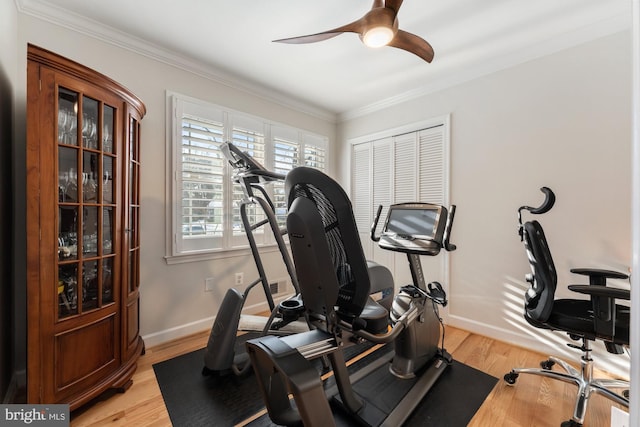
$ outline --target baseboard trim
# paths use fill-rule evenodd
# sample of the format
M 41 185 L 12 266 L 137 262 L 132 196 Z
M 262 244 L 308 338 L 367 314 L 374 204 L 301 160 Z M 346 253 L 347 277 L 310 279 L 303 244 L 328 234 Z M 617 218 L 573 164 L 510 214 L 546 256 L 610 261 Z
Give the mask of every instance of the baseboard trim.
M 529 326 L 520 333 L 498 327 L 455 315 L 448 315 L 448 325 L 533 351 L 538 352 L 545 356 L 550 355 L 578 364 L 581 353 L 577 350 L 565 345 L 571 341 L 565 333 L 539 329 Z M 594 345 L 592 355 L 598 369 L 624 379 L 630 379 L 630 359 L 628 355 L 613 355 L 607 352 L 603 345 L 599 343 Z
M 565 334 L 536 329 L 529 326 L 520 333 L 448 313 L 445 324 L 493 339 L 538 352 L 544 355 L 551 355 L 571 361 L 579 361 L 579 355 L 577 351 L 565 345 L 570 341 Z M 142 336 L 145 344 L 148 348 L 190 335 L 210 330 L 215 320 L 215 315 L 182 325 Z M 592 351 L 598 368 L 602 370 L 622 378 L 629 378 L 630 361 L 628 357 L 613 356 L 599 346 Z M 244 307 L 243 314 L 257 314 L 268 310 L 267 301 Z M 288 297 L 288 294 L 274 299 L 276 304 Z
M 141 336 L 147 348 L 148 348 L 197 333 L 208 331 L 212 328 L 216 316 L 212 316 L 153 333 L 148 334 Z M 252 305 L 245 306 L 242 311 L 243 314 L 254 314 L 262 313 L 268 310 L 268 303 L 266 301 Z M 284 295 L 274 298 L 275 305 L 291 295 Z

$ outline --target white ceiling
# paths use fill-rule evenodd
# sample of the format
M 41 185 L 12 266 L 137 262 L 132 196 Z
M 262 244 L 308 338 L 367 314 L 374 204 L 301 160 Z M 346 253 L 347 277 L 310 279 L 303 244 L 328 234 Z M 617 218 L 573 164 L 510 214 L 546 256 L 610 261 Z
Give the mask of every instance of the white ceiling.
M 78 0 L 15 0 L 20 10 L 123 46 L 175 62 L 225 82 L 249 89 L 257 88 L 276 97 L 284 95 L 323 111 L 340 116 L 354 115 L 426 93 L 631 27 L 631 0 L 405 0 L 398 15 L 400 28 L 424 37 L 435 49 L 435 60 L 430 64 L 407 52 L 389 47 L 371 49 L 364 46 L 356 34 L 344 34 L 323 42 L 299 45 L 272 43 L 274 39 L 310 34 L 334 28 L 358 19 L 370 9 L 373 0 L 118 0 L 100 1 Z

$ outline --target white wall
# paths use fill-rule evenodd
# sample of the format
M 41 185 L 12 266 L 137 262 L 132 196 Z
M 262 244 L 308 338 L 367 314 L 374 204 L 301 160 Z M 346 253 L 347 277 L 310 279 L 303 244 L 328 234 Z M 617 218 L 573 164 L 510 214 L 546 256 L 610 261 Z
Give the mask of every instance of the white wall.
M 451 256 L 449 323 L 484 334 L 546 351 L 562 349 L 548 339 L 553 334 L 536 332 L 522 320 L 522 298 L 525 287 L 524 276 L 529 270 L 524 251 L 517 235 L 517 207 L 526 204 L 535 206 L 542 202 L 541 186 L 550 186 L 558 196 L 555 208 L 541 219 L 559 272 L 559 285 L 582 282 L 581 278 L 567 273 L 570 268 L 584 266 L 628 270 L 631 262 L 630 224 L 631 164 L 631 63 L 630 32 L 623 32 L 603 38 L 380 111 L 346 121 L 339 126 L 339 140 L 343 141 L 341 173 L 344 183 L 349 179 L 349 149 L 346 140 L 451 113 L 451 203 L 458 205 L 452 238 L 459 248 Z M 628 360 L 608 369 L 624 372 Z M 560 291 L 558 296 L 567 296 L 569 291 Z
M 346 140 L 451 113 L 451 202 L 459 206 L 452 238 L 459 247 L 451 256 L 449 323 L 527 346 L 543 348 L 549 334 L 535 332 L 521 321 L 523 278 L 528 268 L 516 231 L 516 208 L 523 204 L 535 204 L 541 201 L 540 185 L 552 186 L 558 197 L 557 206 L 543 218 L 562 283 L 580 281 L 567 273 L 568 268 L 587 265 L 625 270 L 630 264 L 630 133 L 631 123 L 630 42 L 628 33 L 619 33 L 393 107 L 341 123 L 337 130 L 334 123 L 150 58 L 31 16 L 18 14 L 18 70 L 26 69 L 26 43 L 34 43 L 96 69 L 128 87 L 145 102 L 149 114 L 143 119 L 141 330 L 149 345 L 190 331 L 208 328 L 226 288 L 233 285 L 233 273 L 243 270 L 247 281 L 256 273 L 249 256 L 175 265 L 165 264 L 166 145 L 165 136 L 165 90 L 174 91 L 329 136 L 331 141 L 343 141 L 331 157 L 343 160 L 340 166 L 342 181 L 348 185 L 349 155 Z M 276 252 L 265 258 L 270 278 L 287 277 Z M 23 106 L 26 82 L 23 74 L 18 73 L 17 103 Z M 215 277 L 219 286 L 215 292 L 204 293 L 204 278 Z
M 314 132 L 328 136 L 331 142 L 335 139 L 335 123 L 293 109 L 238 89 L 150 58 L 25 14 L 19 14 L 19 69 L 26 70 L 26 44 L 31 43 L 55 52 L 92 68 L 121 83 L 142 99 L 148 110 L 142 122 L 141 231 L 141 333 L 149 346 L 179 335 L 209 328 L 226 289 L 234 285 L 234 272 L 244 272 L 245 283 L 252 281 L 257 275 L 252 259 L 245 256 L 208 261 L 169 265 L 165 262 L 166 180 L 165 99 L 166 91 L 176 92 Z M 286 278 L 287 274 L 277 252 L 266 256 L 267 272 L 270 279 Z M 204 280 L 213 276 L 217 286 L 214 292 L 204 292 Z M 20 96 L 24 97 L 25 76 L 21 75 Z M 255 297 L 248 304 L 264 300 L 256 288 Z

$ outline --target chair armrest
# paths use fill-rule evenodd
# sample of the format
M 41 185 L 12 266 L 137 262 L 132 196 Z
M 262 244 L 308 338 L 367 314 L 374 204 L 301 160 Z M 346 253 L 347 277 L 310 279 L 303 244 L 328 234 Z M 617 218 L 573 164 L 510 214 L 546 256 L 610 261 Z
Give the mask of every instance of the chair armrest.
M 605 285 L 607 279 L 628 279 L 629 277 L 627 274 L 611 270 L 598 269 L 588 268 L 575 268 L 570 270 L 571 272 L 576 274 L 589 276 L 589 281 L 591 285 Z
M 598 285 L 569 285 L 568 288 L 572 291 L 584 294 L 588 294 L 597 297 L 603 297 L 626 300 L 630 300 L 630 290 L 610 287 Z
M 597 285 L 569 285 L 568 288 L 572 291 L 590 295 L 593 311 L 594 319 L 594 328 L 598 337 L 612 337 L 615 335 L 616 317 L 616 299 L 630 300 L 630 290 Z

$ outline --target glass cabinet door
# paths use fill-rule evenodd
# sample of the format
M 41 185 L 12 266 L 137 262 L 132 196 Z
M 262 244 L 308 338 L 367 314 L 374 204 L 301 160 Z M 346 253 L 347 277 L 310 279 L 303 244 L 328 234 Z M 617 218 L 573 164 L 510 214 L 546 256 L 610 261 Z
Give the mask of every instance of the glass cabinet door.
M 128 245 L 128 289 L 129 293 L 133 293 L 138 289 L 139 283 L 139 247 L 140 243 L 139 232 L 139 213 L 140 209 L 139 190 L 139 175 L 140 171 L 139 150 L 139 122 L 134 117 L 130 117 L 129 124 L 129 175 L 128 180 L 129 184 L 128 193 L 129 209 L 127 221 Z
M 57 139 L 58 205 L 57 230 L 58 264 L 55 288 L 58 301 L 57 319 L 61 320 L 92 311 L 114 303 L 115 299 L 113 272 L 116 254 L 114 244 L 116 205 L 115 191 L 118 178 L 115 167 L 117 154 L 114 143 L 117 112 L 116 108 L 80 92 L 58 86 L 57 119 Z

